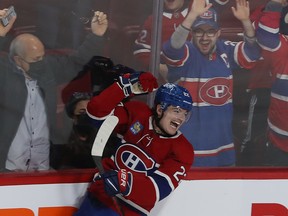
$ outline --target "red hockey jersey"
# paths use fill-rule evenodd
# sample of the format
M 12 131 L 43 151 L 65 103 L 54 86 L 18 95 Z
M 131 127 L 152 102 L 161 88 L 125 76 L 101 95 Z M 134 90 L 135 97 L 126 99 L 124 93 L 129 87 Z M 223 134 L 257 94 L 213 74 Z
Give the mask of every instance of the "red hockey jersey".
M 179 183 L 186 175 L 186 171 L 189 170 L 192 164 L 194 155 L 193 147 L 180 132 L 171 137 L 164 137 L 159 135 L 154 131 L 152 123 L 152 111 L 145 103 L 138 101 L 130 101 L 121 103 L 125 96 L 122 90 L 117 83 L 115 83 L 103 91 L 100 95 L 93 98 L 88 104 L 87 111 L 89 116 L 97 121 L 102 120 L 109 115 L 114 115 L 119 118 L 119 122 L 114 131 L 122 136 L 122 142 L 118 147 L 116 153 L 110 158 L 105 158 L 103 161 L 104 166 L 107 170 L 112 169 L 126 169 L 133 173 L 132 191 L 126 196 L 120 197 L 126 204 L 144 214 L 148 214 L 155 204 L 167 196 L 177 187 Z M 106 193 L 101 193 L 98 191 L 103 191 L 103 185 L 94 187 L 102 187 L 102 189 L 94 188 L 89 189 L 96 195 L 98 199 L 109 205 Z M 126 212 L 126 215 L 135 215 Z
M 135 42 L 134 56 L 147 67 L 149 66 L 150 57 L 152 40 L 152 39 L 152 38 L 153 16 L 151 14 L 144 23 L 138 37 Z M 162 43 L 170 39 L 170 38 L 172 34 L 175 30 L 178 25 L 182 23 L 188 12 L 188 8 L 186 8 L 181 11 L 176 12 L 172 13 L 164 12 L 162 18 L 162 24 L 161 39 Z
M 271 62 L 272 70 L 272 80 L 273 82 L 271 92 L 270 106 L 268 116 L 268 124 L 269 128 L 268 135 L 269 140 L 276 146 L 284 151 L 288 152 L 288 118 L 287 120 L 288 112 L 288 87 L 287 89 L 288 81 L 288 65 L 287 61 L 288 57 L 288 35 L 279 34 L 279 28 L 280 12 L 265 11 L 261 17 L 259 23 L 257 30 L 257 35 L 258 41 L 261 45 L 266 53 L 268 57 Z

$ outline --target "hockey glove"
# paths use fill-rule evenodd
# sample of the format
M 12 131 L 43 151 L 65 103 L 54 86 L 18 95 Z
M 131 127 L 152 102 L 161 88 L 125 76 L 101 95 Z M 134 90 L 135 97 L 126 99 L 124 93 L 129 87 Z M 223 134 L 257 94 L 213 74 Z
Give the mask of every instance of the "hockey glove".
M 115 195 L 120 193 L 124 195 L 125 196 L 129 194 L 132 186 L 132 173 L 130 172 L 126 172 L 128 171 L 124 169 L 118 170 L 120 171 L 113 170 L 106 172 L 100 175 L 96 175 L 93 180 L 94 180 L 94 182 L 102 179 L 104 182 L 104 187 L 107 194 L 111 196 L 115 196 Z
M 156 90 L 158 87 L 157 79 L 149 72 L 134 72 L 136 73 L 127 74 L 123 74 L 125 75 L 119 77 L 119 81 L 118 82 L 122 88 L 125 95 L 127 97 L 132 94 L 130 93 L 137 94 L 144 94 Z

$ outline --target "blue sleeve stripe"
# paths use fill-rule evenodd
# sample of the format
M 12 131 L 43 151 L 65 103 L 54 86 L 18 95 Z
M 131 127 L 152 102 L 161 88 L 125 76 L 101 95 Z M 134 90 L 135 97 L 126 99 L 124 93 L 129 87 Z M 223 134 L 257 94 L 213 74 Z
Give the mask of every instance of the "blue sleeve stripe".
M 169 195 L 174 189 L 174 187 L 169 177 L 163 173 L 156 171 L 151 177 L 155 183 L 156 188 L 157 187 L 159 194 L 159 201 L 163 199 Z
M 257 37 L 257 39 L 262 48 L 266 50 L 274 50 L 278 48 L 280 43 L 279 33 L 274 33 L 268 32 L 263 29 L 259 28 L 256 33 Z
M 272 92 L 278 95 L 280 95 L 286 98 L 285 101 L 287 100 L 288 94 L 287 86 L 288 84 L 288 80 L 286 79 L 278 79 L 280 78 L 276 79 L 275 83 L 272 88 Z

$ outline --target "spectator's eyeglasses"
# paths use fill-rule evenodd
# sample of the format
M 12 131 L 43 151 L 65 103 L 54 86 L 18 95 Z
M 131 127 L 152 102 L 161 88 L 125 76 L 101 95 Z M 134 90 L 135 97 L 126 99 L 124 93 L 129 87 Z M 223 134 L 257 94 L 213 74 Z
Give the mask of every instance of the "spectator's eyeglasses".
M 90 10 L 89 13 L 90 15 L 86 17 L 87 16 L 81 16 L 75 12 L 73 11 L 71 11 L 71 13 L 72 15 L 79 19 L 79 21 L 83 23 L 84 24 L 88 24 L 92 19 L 94 15 L 95 10 L 94 12 L 94 10 Z
M 205 33 L 207 37 L 214 37 L 218 31 L 219 30 L 212 29 L 208 29 L 210 30 L 205 31 L 202 29 L 197 29 L 193 30 L 193 35 L 196 37 L 203 37 Z

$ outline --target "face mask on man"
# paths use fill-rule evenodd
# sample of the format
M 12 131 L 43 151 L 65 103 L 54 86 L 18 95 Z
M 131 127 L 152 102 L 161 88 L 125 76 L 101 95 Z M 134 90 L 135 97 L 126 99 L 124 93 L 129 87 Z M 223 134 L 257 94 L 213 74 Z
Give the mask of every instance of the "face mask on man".
M 41 77 L 41 76 L 44 72 L 44 57 L 42 60 L 35 62 L 29 63 L 29 67 L 30 67 L 27 73 L 28 73 L 28 74 L 31 78 L 36 79 L 40 77 Z
M 77 115 L 77 120 L 74 124 L 73 127 L 74 132 L 79 136 L 86 139 L 86 141 L 89 141 L 92 137 L 93 133 L 94 135 L 95 128 L 91 125 L 90 120 L 87 114 L 86 113 L 84 114 Z

